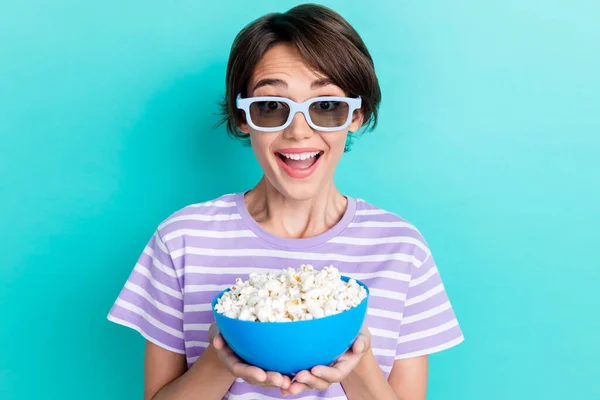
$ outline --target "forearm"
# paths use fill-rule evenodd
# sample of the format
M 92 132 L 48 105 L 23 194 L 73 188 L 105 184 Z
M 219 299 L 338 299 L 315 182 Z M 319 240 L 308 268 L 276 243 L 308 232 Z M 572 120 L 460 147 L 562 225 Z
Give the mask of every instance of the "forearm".
M 188 400 L 201 398 L 204 400 L 221 400 L 234 382 L 235 378 L 231 375 L 219 360 L 215 350 L 211 345 L 195 363 L 190 369 L 178 378 L 166 385 L 154 396 L 152 400 Z
M 369 350 L 356 367 L 341 383 L 346 395 L 349 400 L 399 400 L 383 374 L 371 350 Z

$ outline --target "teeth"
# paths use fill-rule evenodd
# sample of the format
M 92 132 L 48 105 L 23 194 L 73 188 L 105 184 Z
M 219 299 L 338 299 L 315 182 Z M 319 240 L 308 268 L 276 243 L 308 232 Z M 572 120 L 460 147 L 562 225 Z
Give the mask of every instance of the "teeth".
M 279 153 L 281 154 L 285 157 L 289 159 L 296 160 L 305 160 L 316 156 L 321 152 L 307 152 L 303 153 L 294 153 L 290 154 L 286 153 Z

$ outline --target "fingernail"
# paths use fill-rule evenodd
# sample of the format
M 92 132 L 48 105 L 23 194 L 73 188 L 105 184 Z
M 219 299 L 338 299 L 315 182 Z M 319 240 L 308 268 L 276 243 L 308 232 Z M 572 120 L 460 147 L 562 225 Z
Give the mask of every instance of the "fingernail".
M 358 349 L 361 354 L 364 350 L 365 346 L 363 341 L 361 339 L 358 344 Z

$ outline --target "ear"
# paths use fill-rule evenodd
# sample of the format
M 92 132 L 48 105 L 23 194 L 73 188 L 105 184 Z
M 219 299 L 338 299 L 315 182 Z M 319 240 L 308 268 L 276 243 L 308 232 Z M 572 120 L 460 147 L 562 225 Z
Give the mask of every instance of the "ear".
M 250 132 L 248 124 L 244 122 L 237 126 L 238 130 L 246 134 L 249 134 Z
M 248 124 L 247 124 L 245 116 L 245 112 L 242 111 L 242 122 L 237 126 L 238 130 L 246 134 L 248 134 L 250 133 L 250 129 Z
M 357 131 L 362 127 L 364 119 L 364 114 L 362 110 L 363 109 L 356 109 L 353 114 L 353 118 L 351 123 L 349 126 L 349 131 L 353 133 Z

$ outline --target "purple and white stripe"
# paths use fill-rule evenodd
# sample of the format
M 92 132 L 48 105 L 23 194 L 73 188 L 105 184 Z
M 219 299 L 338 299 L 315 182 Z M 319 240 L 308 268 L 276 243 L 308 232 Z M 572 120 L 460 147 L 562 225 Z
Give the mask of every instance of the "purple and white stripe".
M 145 248 L 109 314 L 109 320 L 135 329 L 148 340 L 168 350 L 185 355 L 190 367 L 208 346 L 208 327 L 214 321 L 210 304 L 216 294 L 233 283 L 238 276 L 245 280 L 251 272 L 262 272 L 309 263 L 319 268 L 332 264 L 344 274 L 360 280 L 369 286 L 371 294 L 366 320 L 372 334 L 373 352 L 384 374 L 389 375 L 396 360 L 429 354 L 449 348 L 461 342 L 463 337 L 433 258 L 422 236 L 414 226 L 399 217 L 360 200 L 348 198 L 348 207 L 341 221 L 328 232 L 313 238 L 296 240 L 278 238 L 264 231 L 249 215 L 243 200 L 243 193 L 224 196 L 215 200 L 189 206 L 175 213 L 161 224 Z M 226 397 L 230 400 L 281 399 L 280 391 L 254 387 L 239 379 L 234 383 Z M 323 392 L 306 392 L 294 398 L 305 399 L 346 399 L 341 385 L 335 385 Z

